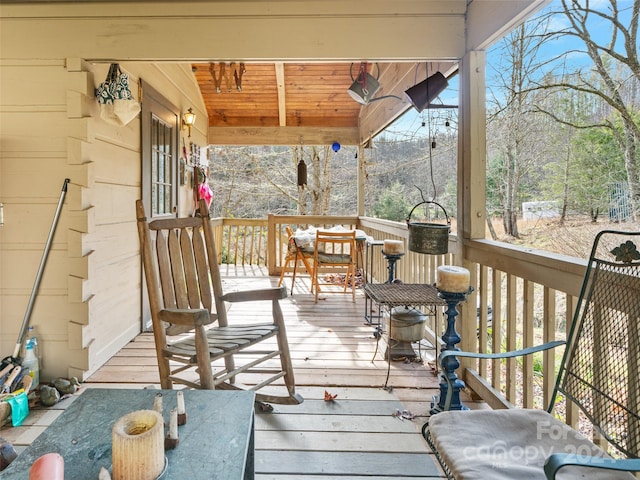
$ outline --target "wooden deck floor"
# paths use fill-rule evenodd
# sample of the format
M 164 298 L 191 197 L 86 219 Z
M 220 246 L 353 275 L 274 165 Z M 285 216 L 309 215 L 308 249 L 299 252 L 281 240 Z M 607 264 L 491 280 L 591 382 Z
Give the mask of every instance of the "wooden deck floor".
M 256 413 L 256 478 L 260 480 L 322 480 L 332 478 L 356 480 L 409 479 L 444 478 L 419 431 L 428 416 L 431 398 L 437 391 L 437 378 L 425 364 L 393 362 L 389 365 L 384 358 L 385 345 L 373 336 L 374 328 L 366 323 L 364 317 L 364 297 L 359 292 L 356 303 L 352 303 L 350 295 L 327 295 L 316 304 L 309 292 L 309 277 L 302 277 L 296 284 L 293 295 L 282 301 L 298 391 L 306 400 L 299 406 L 274 405 L 273 413 Z M 101 387 L 140 388 L 158 383 L 152 335 L 143 332 L 87 380 L 84 387 Z M 23 427 L 2 429 L 1 435 L 23 449 L 65 408 L 65 399 L 52 409 L 32 411 Z M 268 278 L 260 268 L 223 270 L 225 291 L 274 286 L 278 279 Z M 229 315 L 256 315 L 253 311 L 234 307 Z M 338 397 L 332 402 L 323 401 L 325 389 Z M 416 417 L 412 420 L 398 417 L 397 413 L 403 411 Z M 290 278 L 285 281 L 290 289 Z

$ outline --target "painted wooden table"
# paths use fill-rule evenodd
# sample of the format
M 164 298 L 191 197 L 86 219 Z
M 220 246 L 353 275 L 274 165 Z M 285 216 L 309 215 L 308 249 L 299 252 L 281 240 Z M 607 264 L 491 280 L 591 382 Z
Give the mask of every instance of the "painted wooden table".
M 187 423 L 179 428 L 179 444 L 175 449 L 167 451 L 168 468 L 162 479 L 213 480 L 254 479 L 254 407 L 255 393 L 246 391 L 194 390 L 184 390 Z M 75 480 L 96 480 L 101 467 L 111 468 L 111 430 L 117 419 L 135 410 L 152 409 L 156 393 L 163 392 L 163 415 L 168 426 L 170 409 L 176 406 L 176 390 L 130 389 L 87 389 L 0 475 L 1 480 L 27 480 L 32 462 L 45 453 L 56 452 L 62 455 L 65 461 L 65 478 Z

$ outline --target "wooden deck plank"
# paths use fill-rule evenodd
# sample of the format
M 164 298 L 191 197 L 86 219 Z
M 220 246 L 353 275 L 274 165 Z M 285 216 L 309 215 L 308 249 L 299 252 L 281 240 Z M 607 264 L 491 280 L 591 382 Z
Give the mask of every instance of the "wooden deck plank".
M 292 361 L 295 371 L 307 369 L 342 369 L 347 368 L 351 369 L 372 370 L 378 371 L 388 369 L 385 359 L 376 359 L 373 363 L 370 356 L 363 356 L 355 353 L 340 355 L 335 355 L 330 352 L 326 352 L 319 354 L 316 352 L 308 352 L 308 356 L 302 357 L 299 355 L 293 356 Z M 129 355 L 118 356 L 105 363 L 105 367 L 130 366 L 134 357 Z M 157 367 L 155 356 L 151 357 L 155 352 L 151 352 L 144 356 L 139 356 L 136 361 L 136 365 L 145 366 Z M 396 362 L 393 362 L 391 367 L 393 371 L 409 371 L 410 369 L 403 366 L 399 369 Z M 273 360 L 266 363 L 266 365 L 273 365 L 277 364 L 278 360 Z M 244 358 L 253 359 L 258 357 L 247 354 Z M 415 366 L 415 370 L 424 370 L 423 366 Z M 432 375 L 428 372 L 424 372 L 425 375 Z M 418 374 L 422 375 L 422 371 Z
M 398 400 L 398 396 L 396 391 L 388 391 L 381 388 L 365 388 L 343 387 L 333 387 L 330 393 L 337 395 L 337 401 L 348 400 L 363 400 L 368 401 L 381 400 L 385 401 L 392 400 Z M 306 386 L 302 386 L 297 390 L 302 394 L 306 401 L 317 400 L 324 400 L 325 387 Z M 430 390 L 414 390 L 418 392 L 432 391 Z
M 335 415 L 331 413 L 310 415 L 286 412 L 287 414 L 256 415 L 255 424 L 256 431 L 289 431 L 308 432 L 329 431 L 338 432 L 379 433 L 397 432 L 404 433 L 414 433 L 415 429 L 411 422 L 402 421 L 390 415 L 376 417 L 374 421 L 363 421 L 360 415 Z M 367 420 L 371 419 L 370 415 L 365 415 Z
M 361 360 L 371 362 L 374 350 L 366 351 L 360 348 L 358 351 L 335 351 L 336 349 L 321 343 L 318 348 L 299 350 L 290 350 L 292 361 L 305 361 L 309 359 L 326 359 L 327 361 L 338 362 L 345 360 Z M 155 351 L 152 347 L 148 349 L 124 349 L 119 352 L 117 356 L 109 360 L 105 365 L 126 365 L 132 362 L 131 358 L 138 358 L 137 362 L 145 362 L 142 364 L 156 364 L 155 355 Z M 385 362 L 378 353 L 374 362 Z
M 385 383 L 385 378 L 382 374 L 378 375 L 364 375 L 354 370 L 329 370 L 325 369 L 305 372 L 296 371 L 295 376 L 297 385 L 344 386 L 382 388 Z M 152 367 L 126 366 L 128 367 L 106 367 L 100 370 L 89 379 L 90 384 L 101 383 L 130 383 L 146 385 L 159 383 L 159 377 L 156 368 Z M 433 380 L 428 383 L 422 378 L 406 373 L 402 375 L 392 374 L 389 380 L 388 385 L 394 388 L 413 388 L 426 389 L 431 387 Z M 245 375 L 245 384 L 251 384 L 249 380 L 261 378 L 257 376 Z
M 327 452 L 322 450 L 306 452 L 292 451 L 256 450 L 256 474 L 260 475 L 274 473 L 296 475 L 333 475 L 341 477 L 351 475 L 376 475 L 383 478 L 395 479 L 408 478 L 441 478 L 433 460 L 429 454 L 393 453 L 335 452 Z
M 274 405 L 274 413 L 288 413 L 297 414 L 320 415 L 327 414 L 334 415 L 365 416 L 372 418 L 375 416 L 391 416 L 397 409 L 402 408 L 402 404 L 394 397 L 390 395 L 391 398 L 386 400 L 340 400 L 339 397 L 334 400 L 329 402 L 322 400 L 306 399 L 304 403 L 300 405 Z
M 333 480 L 338 477 L 333 475 L 307 475 L 295 474 L 291 475 L 285 474 L 255 474 L 255 480 Z M 376 475 L 372 476 L 368 475 L 363 476 L 359 475 L 339 475 L 340 480 L 416 480 L 425 479 L 425 480 L 437 478 L 442 479 L 443 475 L 433 476 L 396 476 L 380 476 Z
M 314 451 L 321 450 L 325 452 L 333 452 L 416 453 L 427 453 L 424 443 L 413 432 L 409 434 L 405 433 L 389 433 L 379 434 L 368 432 L 342 432 L 325 431 L 319 432 L 263 431 L 256 435 L 256 450 L 274 450 L 274 445 L 278 445 L 278 450 L 291 451 Z

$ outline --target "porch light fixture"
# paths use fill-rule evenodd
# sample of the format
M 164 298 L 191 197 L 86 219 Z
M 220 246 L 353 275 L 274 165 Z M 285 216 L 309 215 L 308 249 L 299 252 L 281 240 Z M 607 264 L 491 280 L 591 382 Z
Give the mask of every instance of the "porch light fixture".
M 191 129 L 194 124 L 195 124 L 196 119 L 196 115 L 197 114 L 193 113 L 192 108 L 189 108 L 188 111 L 183 114 L 182 119 L 182 124 L 184 129 L 184 127 L 188 128 L 188 136 L 190 139 L 191 135 Z
M 418 112 L 422 112 L 426 108 L 428 108 L 432 101 L 436 99 L 448 85 L 448 81 L 441 72 L 438 71 L 424 80 L 405 91 L 405 95 L 409 101 Z

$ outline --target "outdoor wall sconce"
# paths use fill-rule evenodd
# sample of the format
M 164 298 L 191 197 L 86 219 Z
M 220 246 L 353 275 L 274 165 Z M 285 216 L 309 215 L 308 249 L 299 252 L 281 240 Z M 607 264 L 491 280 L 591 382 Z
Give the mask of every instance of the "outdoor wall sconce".
M 188 111 L 183 114 L 182 121 L 183 129 L 185 126 L 188 130 L 188 136 L 190 139 L 191 135 L 191 129 L 194 124 L 195 124 L 196 119 L 196 115 L 197 114 L 193 113 L 192 108 L 189 108 Z
M 405 95 L 409 101 L 418 112 L 422 112 L 425 108 L 429 107 L 430 103 L 437 98 L 448 85 L 448 81 L 441 72 L 437 72 L 405 91 Z

